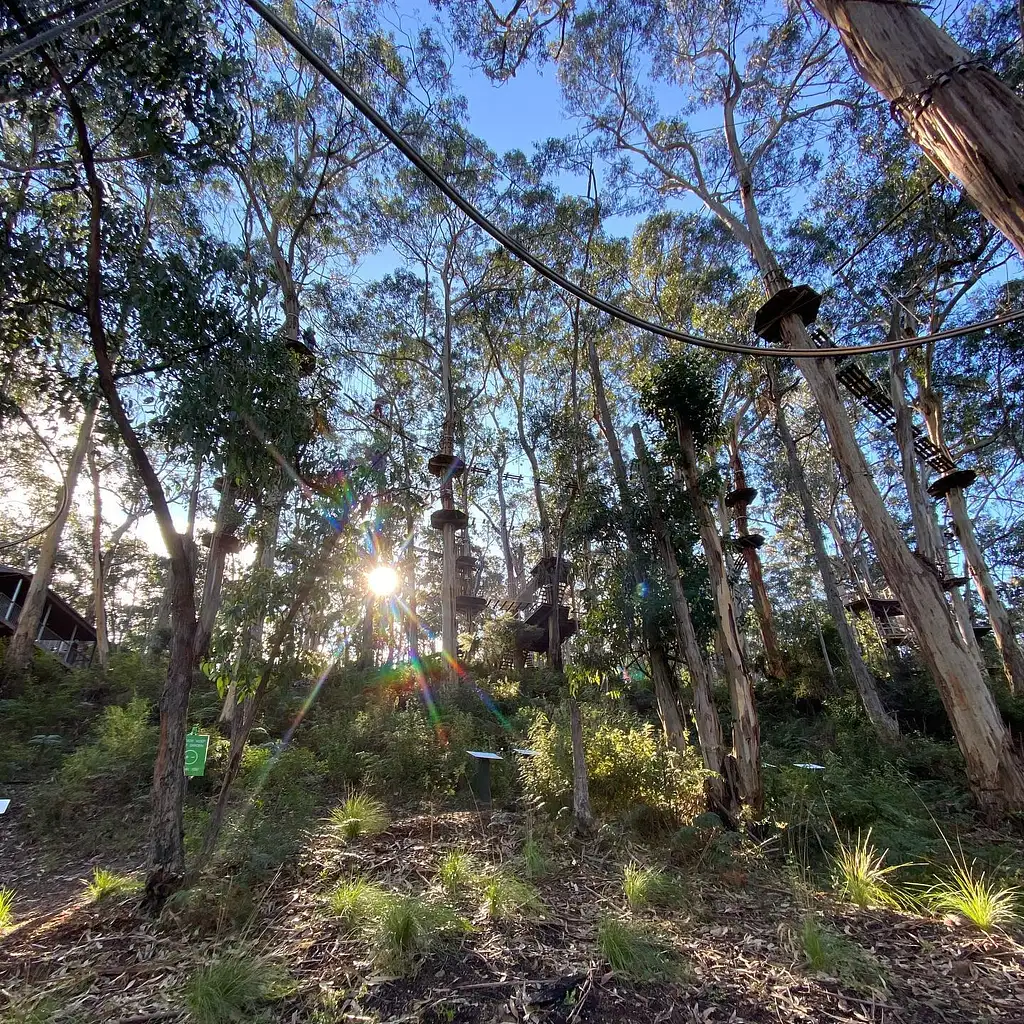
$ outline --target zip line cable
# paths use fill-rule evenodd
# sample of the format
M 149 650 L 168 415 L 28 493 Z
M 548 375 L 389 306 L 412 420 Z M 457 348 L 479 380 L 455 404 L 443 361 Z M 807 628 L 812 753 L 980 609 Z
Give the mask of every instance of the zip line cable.
M 711 350 L 732 354 L 795 359 L 868 354 L 912 347 L 978 332 L 1024 317 L 1024 309 L 962 327 L 908 339 L 898 339 L 856 346 L 836 346 L 806 350 L 757 346 L 719 341 L 675 330 L 649 321 L 577 285 L 538 258 L 489 219 L 453 186 L 408 142 L 286 23 L 260 0 L 244 0 L 247 6 L 269 25 L 349 102 L 445 196 L 497 242 L 540 275 L 587 304 L 626 324 L 667 339 Z M 128 5 L 133 0 L 107 0 L 91 10 L 68 22 L 44 31 L 0 52 L 0 66 L 59 38 L 66 33 Z
M 68 22 L 54 26 L 0 52 L 0 67 L 24 54 L 30 52 L 59 38 L 68 32 L 88 24 L 135 1 L 133 0 L 108 0 Z
M 998 316 L 964 327 L 907 339 L 897 339 L 857 346 L 838 346 L 805 350 L 750 345 L 714 340 L 675 330 L 649 321 L 577 285 L 535 256 L 485 215 L 457 189 L 395 129 L 282 19 L 260 0 L 244 0 L 247 6 L 269 25 L 320 74 L 441 192 L 459 209 L 503 247 L 543 277 L 593 307 L 620 321 L 639 329 L 671 340 L 711 350 L 733 354 L 792 359 L 870 354 L 920 346 L 927 343 L 970 334 L 1024 317 L 1024 310 Z

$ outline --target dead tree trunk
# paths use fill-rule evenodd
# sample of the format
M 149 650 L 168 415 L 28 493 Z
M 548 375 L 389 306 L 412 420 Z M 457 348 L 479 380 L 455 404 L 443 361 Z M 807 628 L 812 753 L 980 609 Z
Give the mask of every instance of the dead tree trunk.
M 95 400 L 90 400 L 78 432 L 77 439 L 64 475 L 64 484 L 60 491 L 54 517 L 43 536 L 35 569 L 3 662 L 2 690 L 9 694 L 20 688 L 31 662 L 40 631 L 48 589 L 50 585 L 62 535 L 71 510 L 72 500 L 91 436 L 97 406 Z
M 642 483 L 646 493 L 658 550 L 670 585 L 678 643 L 688 669 L 692 687 L 698 739 L 705 767 L 717 775 L 705 783 L 709 805 L 731 824 L 735 824 L 741 809 L 741 798 L 737 787 L 735 763 L 724 745 L 722 726 L 714 701 L 710 675 L 696 635 L 670 531 L 661 513 L 653 478 L 658 471 L 651 466 L 643 436 L 638 425 L 634 425 L 632 432 Z
M 1012 242 L 1019 254 L 1024 255 L 1024 99 L 958 45 L 914 3 L 864 3 L 857 0 L 811 0 L 817 10 L 837 31 L 854 67 L 869 85 L 886 97 L 909 134 L 944 176 L 960 182 L 984 216 Z
M 726 678 L 729 686 L 733 721 L 733 745 L 737 768 L 737 778 L 743 801 L 756 816 L 762 810 L 763 794 L 760 767 L 760 735 L 752 682 L 743 658 L 741 643 L 730 586 L 728 582 L 721 539 L 711 510 L 701 494 L 701 483 L 693 435 L 679 415 L 675 413 L 680 455 L 680 466 L 687 493 L 697 521 L 709 572 Z
M 774 623 L 774 617 L 763 574 L 763 567 L 757 548 L 742 539 L 749 538 L 747 511 L 748 500 L 740 499 L 733 507 L 733 517 L 742 546 L 741 552 L 747 567 L 752 593 L 754 609 L 763 643 L 768 674 L 778 680 L 784 679 L 786 675 L 785 663 L 779 645 Z M 733 471 L 735 491 L 742 493 L 748 486 L 739 445 L 736 428 L 734 423 L 729 440 L 730 461 Z
M 922 656 L 937 685 L 965 759 L 969 781 L 978 804 L 991 813 L 1024 808 L 1024 770 L 1012 746 L 1012 740 L 986 684 L 951 617 L 939 580 L 923 563 L 912 555 L 894 521 L 886 510 L 840 397 L 833 366 L 829 360 L 804 358 L 798 364 L 809 385 L 825 422 L 835 459 L 845 479 L 848 493 L 869 535 L 883 571 L 918 639 Z M 813 347 L 804 324 L 796 314 L 785 315 L 780 321 L 782 342 L 795 350 Z M 781 280 L 771 291 L 779 291 Z
M 839 636 L 850 667 L 851 675 L 869 721 L 882 739 L 890 740 L 899 735 L 899 723 L 886 711 L 879 694 L 876 681 L 864 661 L 852 627 L 847 619 L 844 605 L 826 548 L 823 534 L 803 468 L 784 408 L 784 398 L 779 388 L 775 372 L 770 370 L 769 380 L 776 416 L 776 425 L 786 451 L 790 482 L 800 501 L 803 520 L 821 578 L 828 608 Z M 822 641 L 823 650 L 827 659 L 827 652 Z

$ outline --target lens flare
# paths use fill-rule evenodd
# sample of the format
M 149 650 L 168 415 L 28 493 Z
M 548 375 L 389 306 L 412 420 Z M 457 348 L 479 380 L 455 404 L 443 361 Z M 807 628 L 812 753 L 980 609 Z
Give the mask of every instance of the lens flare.
M 396 591 L 399 582 L 398 575 L 394 568 L 388 565 L 377 565 L 367 575 L 367 582 L 370 590 L 376 597 L 388 597 Z

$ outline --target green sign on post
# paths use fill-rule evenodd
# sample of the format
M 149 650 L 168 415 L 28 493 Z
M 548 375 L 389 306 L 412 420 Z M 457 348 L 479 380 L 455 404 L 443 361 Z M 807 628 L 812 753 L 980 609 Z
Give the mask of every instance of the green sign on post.
M 199 734 L 194 726 L 193 731 L 186 735 L 185 754 L 185 775 L 189 777 L 204 776 L 209 742 L 209 736 Z

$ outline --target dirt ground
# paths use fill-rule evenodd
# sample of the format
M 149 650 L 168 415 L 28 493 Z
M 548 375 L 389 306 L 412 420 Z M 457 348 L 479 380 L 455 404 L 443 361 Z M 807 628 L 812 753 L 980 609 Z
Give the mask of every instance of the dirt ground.
M 244 947 L 281 963 L 296 982 L 294 991 L 254 1019 L 287 1022 L 424 1022 L 430 1024 L 533 1022 L 537 1024 L 704 1022 L 884 1022 L 888 1024 L 986 1022 L 1024 1023 L 1024 953 L 1019 934 L 985 934 L 958 920 L 928 920 L 888 911 L 858 911 L 806 893 L 764 865 L 736 863 L 717 871 L 682 872 L 686 890 L 677 908 L 629 915 L 622 892 L 622 863 L 650 852 L 606 837 L 555 846 L 553 871 L 536 882 L 545 908 L 524 920 L 490 922 L 477 913 L 473 929 L 423 959 L 410 977 L 391 977 L 376 970 L 362 941 L 347 935 L 325 911 L 324 896 L 339 880 L 358 873 L 397 890 L 416 893 L 436 886 L 437 864 L 456 845 L 493 864 L 514 864 L 527 834 L 523 816 L 498 812 L 489 818 L 467 812 L 402 818 L 382 834 L 343 845 L 311 835 L 302 855 L 248 894 L 242 918 L 212 901 L 166 910 L 159 922 L 143 918 L 132 895 L 91 903 L 83 896 L 83 881 L 101 860 L 46 850 L 13 815 L 0 822 L 0 883 L 17 891 L 15 927 L 0 940 L 0 1019 L 115 1024 L 188 1021 L 181 989 L 190 972 L 223 949 Z M 610 971 L 596 948 L 597 922 L 610 914 L 644 918 L 678 955 L 681 977 L 672 983 L 634 984 Z M 871 989 L 806 970 L 794 934 L 809 913 L 875 956 L 885 984 Z M 45 1015 L 19 1018 L 27 998 L 50 995 Z M 140 855 L 103 867 L 138 870 Z

